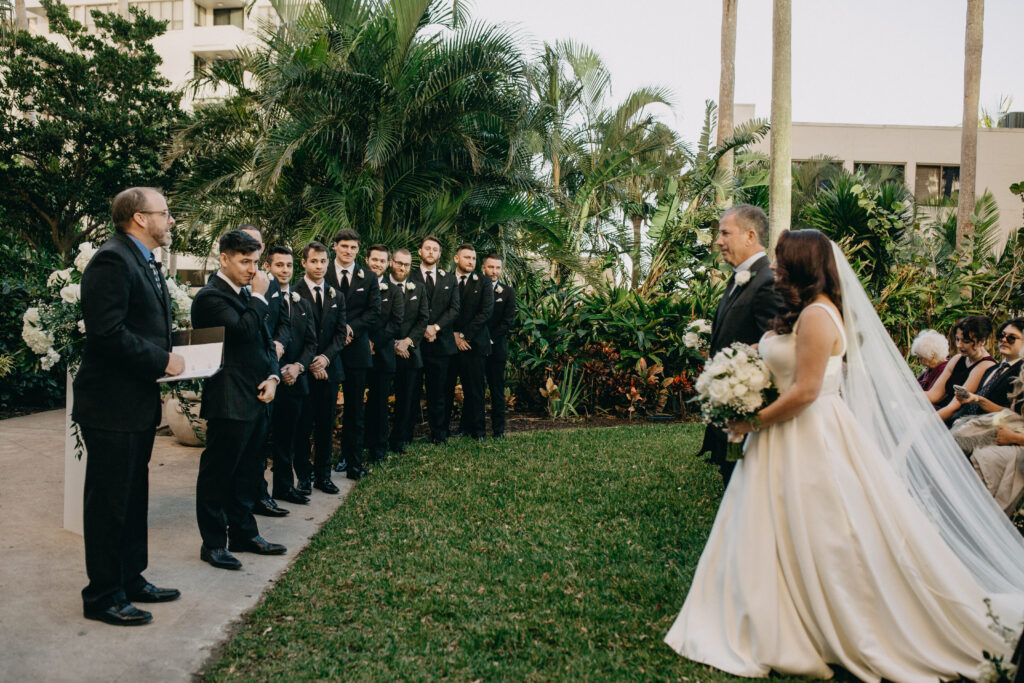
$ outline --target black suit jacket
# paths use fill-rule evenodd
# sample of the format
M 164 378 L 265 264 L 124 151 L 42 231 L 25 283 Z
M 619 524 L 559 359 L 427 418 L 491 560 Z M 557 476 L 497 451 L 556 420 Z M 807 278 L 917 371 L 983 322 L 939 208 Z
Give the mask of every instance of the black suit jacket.
M 73 384 L 74 396 L 72 418 L 82 426 L 119 432 L 136 432 L 156 427 L 160 421 L 161 407 L 159 386 L 155 380 L 165 374 L 171 347 L 171 304 L 164 285 L 157 285 L 141 252 L 131 239 L 122 233 L 117 233 L 101 246 L 85 270 L 81 283 L 81 301 L 86 338 L 82 362 Z
M 208 419 L 254 420 L 267 408 L 258 398 L 258 387 L 267 378 L 278 373 L 277 359 L 266 324 L 268 304 L 254 296 L 249 296 L 247 303 L 223 278 L 215 277 L 197 293 L 192 306 L 192 323 L 194 328 L 225 327 L 223 368 L 218 373 L 204 381 L 201 417 Z
M 423 338 L 430 312 L 430 303 L 426 294 L 425 285 L 408 278 L 402 285 L 404 296 L 404 312 L 401 327 L 395 339 L 403 339 L 408 338 L 412 341 L 412 345 L 409 349 L 409 359 L 396 358 L 397 367 L 417 369 L 422 367 L 422 357 L 421 350 L 423 342 Z
M 767 257 L 762 257 L 750 267 L 751 279 L 731 294 L 727 291 L 720 302 L 712 326 L 712 333 L 710 343 L 710 352 L 712 356 L 720 350 L 736 342 L 740 342 L 752 345 L 758 343 L 762 335 L 772 327 L 772 320 L 778 316 L 782 306 L 781 299 L 774 288 L 774 272 Z
M 457 283 L 454 273 L 437 270 L 437 281 L 433 295 L 429 296 L 427 287 L 421 269 L 417 267 L 408 277 L 422 286 L 429 299 L 428 326 L 438 324 L 441 328 L 435 342 L 422 342 L 422 353 L 428 356 L 454 355 L 458 352 L 453 335 L 453 325 L 460 312 L 461 300 Z
M 381 323 L 381 309 L 380 290 L 376 275 L 368 268 L 356 261 L 353 270 L 353 276 L 347 291 L 343 292 L 345 300 L 347 324 L 352 328 L 353 340 L 342 350 L 342 360 L 346 368 L 363 369 L 372 367 L 372 358 L 369 345 L 369 333 Z M 326 280 L 337 289 L 341 289 L 337 276 L 337 262 L 332 260 L 326 275 Z
M 281 316 L 282 302 L 279 283 L 272 275 L 268 275 L 269 279 L 268 292 L 264 295 L 268 303 L 267 312 L 263 319 L 272 340 L 280 342 L 282 346 L 287 347 L 290 336 L 290 319 L 286 316 Z M 207 284 L 212 283 L 214 278 L 219 278 L 216 270 L 207 278 Z
M 373 344 L 373 367 L 379 371 L 392 373 L 396 371 L 396 356 L 394 348 L 394 342 L 401 329 L 404 313 L 404 305 L 405 299 L 401 285 L 392 285 L 387 275 L 380 285 L 381 315 L 381 323 L 371 330 L 369 337 Z
M 462 333 L 471 345 L 473 351 L 488 356 L 491 351 L 491 339 L 487 324 L 492 314 L 494 306 L 494 296 L 492 280 L 475 272 L 466 276 L 464 290 L 460 291 L 461 306 L 459 314 L 452 327 L 456 334 Z M 460 275 L 456 272 L 456 281 L 458 284 Z
M 298 377 L 294 385 L 288 386 L 282 382 L 278 388 L 278 392 L 292 392 L 297 395 L 306 395 L 308 391 L 308 382 L 309 366 L 315 354 L 317 343 L 317 327 L 310 303 L 299 296 L 297 292 L 290 292 L 286 295 L 282 295 L 281 309 L 289 319 L 290 337 L 279 363 L 279 368 L 297 362 L 305 369 Z M 293 293 L 299 301 L 292 301 Z
M 491 353 L 502 357 L 507 356 L 507 335 L 514 320 L 516 309 L 516 295 L 513 287 L 499 281 L 494 288 L 494 308 L 488 323 L 488 327 L 492 343 Z
M 323 311 L 317 307 L 314 296 L 303 278 L 292 288 L 303 300 L 307 301 L 314 317 L 317 340 L 314 356 L 325 355 L 329 362 L 327 370 L 328 380 L 332 382 L 340 382 L 344 380 L 344 369 L 341 357 L 341 351 L 347 338 L 346 321 L 346 305 L 345 298 L 336 289 L 324 282 L 324 290 L 325 294 Z

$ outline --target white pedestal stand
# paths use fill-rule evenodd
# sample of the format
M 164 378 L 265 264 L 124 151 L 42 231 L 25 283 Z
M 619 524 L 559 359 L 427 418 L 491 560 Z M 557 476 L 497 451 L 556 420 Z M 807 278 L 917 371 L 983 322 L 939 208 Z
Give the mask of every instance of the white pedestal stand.
M 75 436 L 71 414 L 74 400 L 71 374 L 68 372 L 66 382 L 65 450 L 64 505 L 63 528 L 73 533 L 80 535 L 84 534 L 83 517 L 84 487 L 87 455 L 83 443 L 81 460 L 76 457 Z

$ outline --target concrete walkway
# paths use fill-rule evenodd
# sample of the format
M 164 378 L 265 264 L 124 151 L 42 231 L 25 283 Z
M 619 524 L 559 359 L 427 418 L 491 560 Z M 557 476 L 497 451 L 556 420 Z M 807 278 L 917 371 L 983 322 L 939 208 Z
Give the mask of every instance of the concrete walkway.
M 352 482 L 335 476 L 342 494 L 331 497 L 315 491 L 309 506 L 284 505 L 293 513 L 284 519 L 258 518 L 262 535 L 271 541 L 284 543 L 290 551 L 280 558 L 238 554 L 245 567 L 237 572 L 216 569 L 199 560 L 200 540 L 195 520 L 194 493 L 200 449 L 180 446 L 172 437 L 158 435 L 150 467 L 149 568 L 144 575 L 157 586 L 180 588 L 183 598 L 167 604 L 139 605 L 153 613 L 154 622 L 143 627 L 115 627 L 82 618 L 80 591 L 86 583 L 82 538 L 61 529 L 63 506 L 64 411 L 54 411 L 0 421 L 0 681 L 189 681 L 244 613 L 252 608 L 349 492 Z

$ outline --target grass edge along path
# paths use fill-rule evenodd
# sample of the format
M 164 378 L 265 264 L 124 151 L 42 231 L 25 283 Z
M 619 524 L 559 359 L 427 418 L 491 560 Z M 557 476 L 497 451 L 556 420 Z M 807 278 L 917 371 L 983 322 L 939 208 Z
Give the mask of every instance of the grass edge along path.
M 734 680 L 730 676 L 679 657 L 661 641 L 679 610 L 720 502 L 721 486 L 717 470 L 695 458 L 703 426 L 675 424 L 535 432 L 483 443 L 455 439 L 447 448 L 418 444 L 405 456 L 393 457 L 354 490 L 206 670 L 206 680 L 682 680 L 699 681 Z

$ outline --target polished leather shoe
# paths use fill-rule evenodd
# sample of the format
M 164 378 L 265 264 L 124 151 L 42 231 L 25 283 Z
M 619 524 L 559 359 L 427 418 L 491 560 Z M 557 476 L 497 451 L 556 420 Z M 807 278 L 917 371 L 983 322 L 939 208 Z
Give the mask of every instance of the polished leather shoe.
M 334 472 L 344 472 L 347 468 L 347 460 L 340 460 L 334 467 Z
M 331 494 L 335 494 L 339 493 L 339 488 L 328 478 L 318 481 L 314 484 L 315 488 L 320 490 L 325 493 Z
M 499 432 L 501 433 L 497 433 L 493 434 L 493 438 L 496 439 L 504 439 L 506 438 L 504 432 Z
M 437 437 L 433 436 L 429 438 L 429 443 L 435 445 L 447 445 L 447 439 L 442 437 Z
M 312 494 L 312 477 L 306 477 L 299 479 L 294 488 L 294 490 L 301 495 L 308 496 Z
M 273 499 L 263 499 L 255 502 L 253 509 L 252 514 L 270 517 L 283 517 L 289 515 L 290 511 L 279 507 Z
M 483 435 L 479 435 L 472 437 L 474 441 L 481 442 L 481 443 L 485 441 L 485 437 Z
M 235 552 L 249 552 L 262 555 L 282 555 L 286 553 L 286 547 L 280 544 L 274 543 L 267 541 L 260 536 L 256 536 L 250 539 L 239 541 L 229 540 L 228 550 Z
M 462 438 L 467 436 L 466 432 L 460 429 L 460 430 L 450 434 L 450 438 Z
M 307 496 L 302 494 L 293 487 L 290 489 L 282 493 L 275 492 L 274 498 L 281 501 L 295 504 L 304 505 L 308 504 L 310 500 Z
M 208 548 L 205 545 L 201 547 L 200 559 L 215 567 L 224 569 L 235 570 L 240 570 L 242 567 L 242 563 L 229 553 L 226 548 L 216 548 L 212 549 Z
M 159 588 L 151 584 L 147 583 L 142 589 L 128 594 L 128 600 L 132 602 L 153 603 L 174 601 L 179 598 L 181 594 L 179 590 L 170 588 Z
M 104 622 L 108 624 L 124 626 L 134 626 L 147 624 L 152 621 L 152 613 L 137 608 L 127 602 L 123 602 L 104 609 L 84 609 L 85 618 Z
M 361 467 L 351 467 L 346 471 L 346 476 L 348 479 L 357 481 L 361 479 L 370 475 L 370 472 L 365 469 Z

